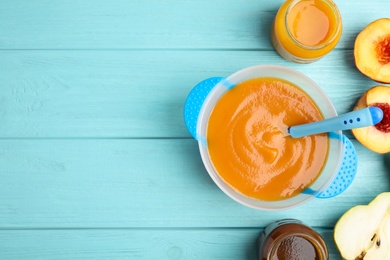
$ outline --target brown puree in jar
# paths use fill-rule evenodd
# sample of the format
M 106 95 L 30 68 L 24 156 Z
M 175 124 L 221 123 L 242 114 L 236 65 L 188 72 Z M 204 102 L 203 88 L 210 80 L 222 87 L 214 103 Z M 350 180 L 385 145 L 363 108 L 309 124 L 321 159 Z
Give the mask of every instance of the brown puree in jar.
M 321 112 L 311 98 L 302 89 L 287 81 L 276 78 L 254 78 L 238 84 L 228 91 L 219 99 L 210 115 L 207 128 L 207 144 L 210 158 L 216 171 L 225 182 L 238 192 L 252 198 L 268 201 L 275 201 L 289 198 L 299 194 L 316 180 L 324 166 L 328 151 L 328 139 L 326 134 L 313 135 L 301 138 L 293 138 L 287 135 L 287 127 L 324 119 Z
M 316 231 L 296 220 L 282 220 L 273 223 L 266 227 L 266 228 L 260 237 L 259 259 L 264 260 L 328 260 L 328 251 L 325 243 L 321 236 Z

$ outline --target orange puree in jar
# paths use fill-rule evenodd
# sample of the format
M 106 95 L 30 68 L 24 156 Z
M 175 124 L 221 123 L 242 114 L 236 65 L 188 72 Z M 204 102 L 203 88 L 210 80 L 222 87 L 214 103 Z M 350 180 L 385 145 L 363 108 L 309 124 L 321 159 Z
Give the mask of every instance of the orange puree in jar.
M 342 23 L 340 14 L 338 9 L 332 0 L 287 0 L 280 8 L 275 18 L 272 33 L 272 41 L 275 48 L 280 55 L 288 60 L 300 63 L 309 63 L 317 60 L 325 55 L 333 49 L 337 44 L 341 36 L 342 30 Z
M 300 193 L 314 182 L 321 172 L 328 153 L 328 139 L 326 134 L 309 136 L 302 138 L 293 138 L 287 135 L 288 126 L 306 123 L 321 120 L 323 116 L 311 98 L 301 89 L 289 82 L 275 78 L 255 78 L 238 84 L 223 95 L 216 104 L 210 116 L 207 128 L 207 142 L 209 154 L 214 167 L 222 179 L 229 185 L 238 192 L 249 197 L 269 201 L 287 199 Z
M 310 46 L 314 46 L 322 44 L 326 41 L 329 36 L 331 29 L 335 27 L 335 18 L 330 8 L 327 4 L 320 1 L 312 0 L 305 1 L 301 1 L 294 5 L 290 11 L 289 15 L 287 17 L 287 24 L 290 31 L 294 38 L 304 45 Z

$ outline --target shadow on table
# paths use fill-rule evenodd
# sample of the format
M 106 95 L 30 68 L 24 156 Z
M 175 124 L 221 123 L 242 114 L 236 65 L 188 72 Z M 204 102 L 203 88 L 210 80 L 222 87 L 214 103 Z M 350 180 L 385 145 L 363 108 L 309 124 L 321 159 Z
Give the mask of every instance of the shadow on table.
M 384 167 L 386 171 L 387 175 L 386 176 L 388 177 L 388 181 L 390 181 L 390 153 L 386 153 L 388 154 L 384 154 L 383 159 Z
M 270 49 L 273 50 L 273 46 L 271 38 L 271 31 L 273 27 L 274 18 L 278 11 L 279 7 L 278 5 L 275 9 L 273 9 L 262 11 L 256 14 L 256 15 L 257 23 L 259 25 L 258 30 L 259 46 L 261 45 L 259 44 L 264 44 L 265 47 Z
M 246 247 L 245 257 L 244 260 L 254 260 L 258 259 L 259 250 L 258 249 L 259 246 L 258 239 L 262 231 L 263 230 L 259 230 L 259 232 L 255 232 L 248 240 Z

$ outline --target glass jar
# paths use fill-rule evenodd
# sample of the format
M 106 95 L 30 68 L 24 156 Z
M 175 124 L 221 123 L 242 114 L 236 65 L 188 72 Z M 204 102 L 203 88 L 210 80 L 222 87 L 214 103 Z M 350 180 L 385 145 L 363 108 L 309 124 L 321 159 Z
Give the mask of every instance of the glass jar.
M 280 8 L 276 14 L 271 32 L 272 40 L 275 49 L 285 59 L 298 63 L 310 63 L 319 59 L 331 51 L 337 44 L 341 36 L 342 30 L 342 21 L 340 13 L 336 5 L 330 0 L 287 0 Z
M 321 236 L 313 229 L 301 223 L 301 221 L 293 219 L 285 219 L 276 221 L 268 225 L 261 234 L 259 240 L 259 260 L 278 260 L 301 259 L 326 260 L 329 259 L 327 246 Z

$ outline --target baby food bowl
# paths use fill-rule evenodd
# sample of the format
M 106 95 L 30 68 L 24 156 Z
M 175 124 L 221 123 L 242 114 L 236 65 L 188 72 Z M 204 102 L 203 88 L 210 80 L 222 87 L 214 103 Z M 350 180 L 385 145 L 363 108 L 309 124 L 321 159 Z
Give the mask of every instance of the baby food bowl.
M 284 67 L 271 65 L 256 66 L 249 67 L 237 72 L 226 78 L 222 77 L 215 77 L 204 80 L 195 86 L 188 96 L 184 108 L 184 117 L 187 128 L 191 134 L 198 142 L 201 157 L 207 171 L 213 180 L 223 192 L 236 201 L 242 204 L 256 209 L 273 210 L 278 210 L 291 208 L 302 204 L 314 198 L 331 198 L 341 193 L 348 188 L 355 176 L 357 169 L 357 161 L 355 149 L 349 139 L 343 135 L 341 131 L 328 133 L 329 142 L 328 155 L 323 168 L 319 176 L 310 186 L 298 195 L 283 200 L 271 201 L 265 201 L 249 197 L 240 193 L 234 189 L 223 180 L 215 169 L 208 153 L 207 140 L 207 126 L 210 115 L 215 105 L 223 94 L 239 83 L 253 78 L 266 77 L 271 77 L 286 80 L 296 85 L 309 95 L 316 104 L 325 118 L 329 118 L 337 116 L 337 112 L 329 99 L 319 86 L 313 81 L 301 73 Z

